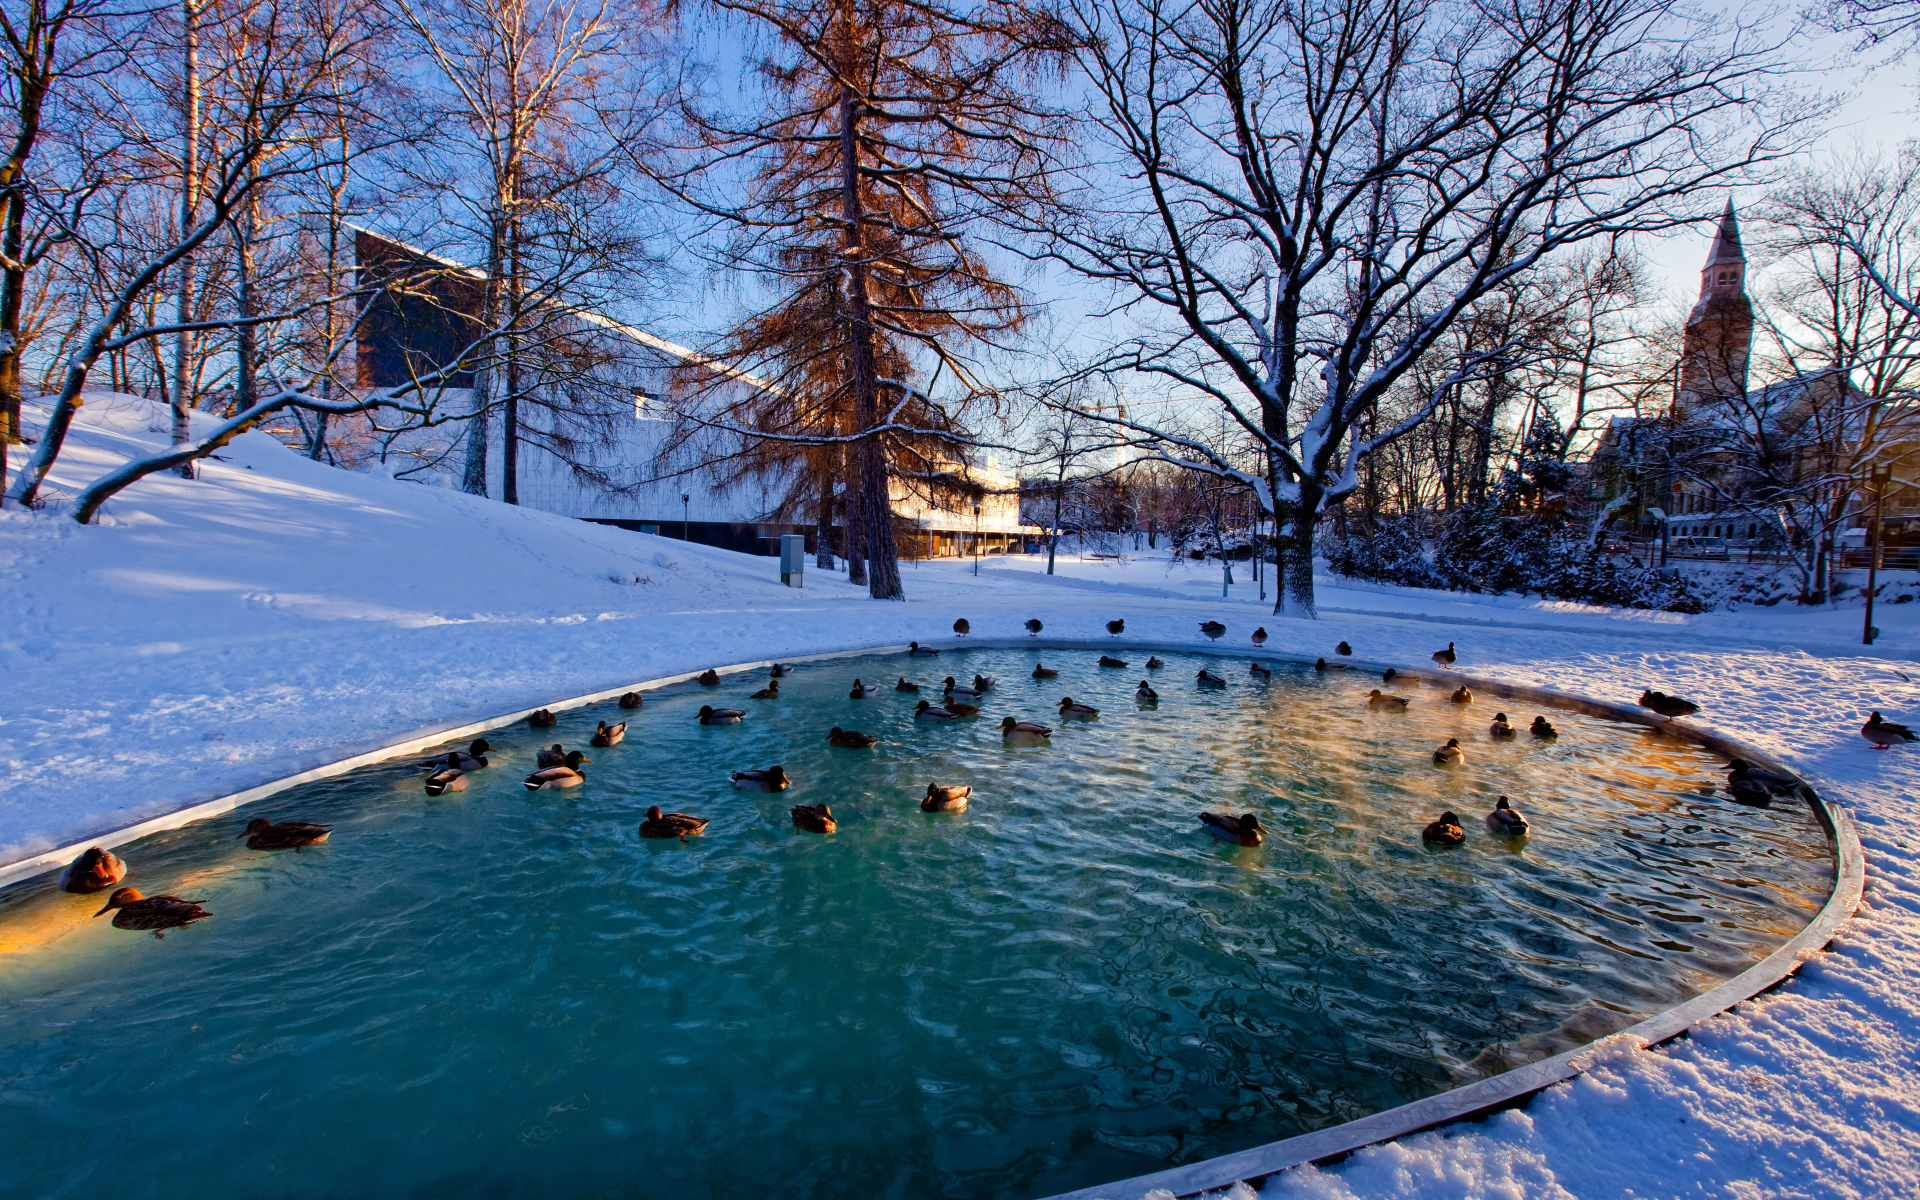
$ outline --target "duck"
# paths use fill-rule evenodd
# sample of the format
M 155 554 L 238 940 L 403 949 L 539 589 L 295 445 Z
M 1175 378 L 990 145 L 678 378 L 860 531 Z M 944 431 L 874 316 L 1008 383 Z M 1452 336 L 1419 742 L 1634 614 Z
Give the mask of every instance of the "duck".
M 1646 689 L 1636 703 L 1640 706 L 1652 710 L 1670 721 L 1677 717 L 1694 715 L 1701 711 L 1700 705 L 1680 697 Z
M 63 869 L 59 881 L 60 891 L 75 894 L 90 894 L 111 888 L 123 881 L 129 871 L 125 862 L 104 848 L 95 846 L 84 851 Z
M 1447 811 L 1442 814 L 1440 818 L 1428 824 L 1422 831 L 1422 839 L 1427 843 L 1444 846 L 1456 846 L 1464 843 L 1465 835 L 1455 812 Z
M 1118 659 L 1104 654 L 1098 659 L 1098 666 L 1105 668 L 1124 668 L 1129 665 L 1127 661 Z
M 259 850 L 300 849 L 326 841 L 330 835 L 331 826 L 306 822 L 282 822 L 277 824 L 262 818 L 252 819 L 236 840 L 245 839 L 249 848 Z
M 741 722 L 746 714 L 743 710 L 724 708 L 718 709 L 703 704 L 697 715 L 698 722 L 705 726 L 724 726 Z
M 1449 738 L 1445 745 L 1435 750 L 1432 757 L 1435 765 L 1452 766 L 1464 765 L 1465 760 L 1464 751 L 1457 738 Z
M 896 692 L 905 693 L 918 693 L 921 689 L 919 684 L 908 681 L 902 675 L 895 686 Z
M 1012 716 L 1004 717 L 1000 727 L 1004 742 L 1017 745 L 1034 745 L 1047 744 L 1052 732 L 1051 728 L 1038 723 L 1026 721 L 1017 721 Z
M 563 765 L 567 754 L 562 744 L 556 743 L 548 749 L 536 750 L 536 769 L 544 769 Z
M 924 699 L 917 703 L 914 713 L 914 720 L 942 722 L 957 718 L 962 714 L 947 706 L 934 706 Z
M 1798 781 L 1789 777 L 1757 769 L 1742 758 L 1731 758 L 1727 766 L 1730 781 L 1741 778 L 1750 779 L 1766 787 L 1772 794 L 1786 796 L 1794 795 L 1801 786 Z
M 931 657 L 938 656 L 940 652 L 937 648 L 923 647 L 916 641 L 909 644 L 909 656 Z
M 831 834 L 837 831 L 837 822 L 826 803 L 816 806 L 800 805 L 794 806 L 789 810 L 791 819 L 796 828 L 802 831 L 824 834 Z
M 1497 739 L 1517 737 L 1517 730 L 1509 721 L 1505 713 L 1501 712 L 1495 715 L 1489 730 L 1491 736 Z
M 1250 663 L 1249 675 L 1255 678 L 1270 680 L 1272 676 L 1271 669 L 1258 661 Z
M 1124 619 L 1116 619 L 1106 622 L 1106 628 L 1111 637 L 1117 637 L 1124 633 L 1125 627 L 1125 623 Z
M 1211 640 L 1217 640 L 1227 632 L 1227 627 L 1223 624 L 1212 620 L 1200 624 L 1200 631 Z
M 1389 667 L 1382 673 L 1382 682 L 1391 683 L 1398 674 L 1395 668 Z
M 793 666 L 776 663 L 770 667 L 769 676 L 774 679 L 784 678 L 793 675 L 797 669 Z
M 979 707 L 959 701 L 950 696 L 943 697 L 942 706 L 956 717 L 969 717 L 977 715 L 981 711 Z
M 1099 715 L 1099 708 L 1077 703 L 1069 696 L 1062 699 L 1058 709 L 1060 717 L 1064 719 L 1074 718 L 1083 719 L 1092 719 Z
M 1729 794 L 1734 802 L 1749 807 L 1765 808 L 1771 805 L 1773 792 L 1766 784 L 1749 776 L 1737 775 L 1730 777 L 1728 783 Z
M 831 729 L 828 736 L 829 745 L 837 748 L 868 749 L 876 745 L 879 739 L 874 735 L 855 730 L 846 730 L 836 726 Z
M 1203 667 L 1196 673 L 1196 680 L 1202 686 L 1222 688 L 1226 687 L 1226 679 L 1212 673 Z
M 730 779 L 735 789 L 772 793 L 787 790 L 792 782 L 779 764 L 763 769 L 737 770 L 731 773 Z
M 952 629 L 956 636 L 963 637 L 968 636 L 972 630 L 969 621 L 965 618 L 958 618 L 953 624 Z
M 753 700 L 771 700 L 778 699 L 780 694 L 780 686 L 778 680 L 771 680 L 767 686 L 751 694 L 749 698 Z
M 943 691 L 946 696 L 951 697 L 955 695 L 971 699 L 979 697 L 985 691 L 975 686 L 961 685 L 957 683 L 954 677 L 950 675 L 943 680 Z
M 1557 729 L 1543 716 L 1537 714 L 1530 727 L 1531 736 L 1542 739 L 1555 739 L 1558 735 Z
M 1378 689 L 1372 689 L 1369 693 L 1369 703 L 1372 708 L 1404 711 L 1408 706 L 1411 700 L 1405 696 L 1384 694 Z
M 604 722 L 599 722 L 595 732 L 590 739 L 590 746 L 597 748 L 607 748 L 621 743 L 624 739 L 628 727 L 626 721 L 611 726 Z
M 1349 643 L 1343 640 L 1336 645 L 1336 654 L 1342 656 L 1351 656 L 1353 652 Z
M 1895 744 L 1919 740 L 1911 729 L 1903 724 L 1885 721 L 1876 709 L 1860 729 L 1861 735 L 1878 749 L 1884 750 Z
M 465 751 L 458 749 L 427 759 L 424 765 L 435 767 L 450 767 L 465 771 L 485 769 L 490 765 L 486 755 L 495 750 L 485 738 L 473 739 Z
M 1059 674 L 1058 670 L 1047 668 L 1040 664 L 1036 664 L 1030 678 L 1037 679 L 1046 679 L 1057 678 Z
M 469 785 L 465 772 L 455 767 L 440 767 L 427 776 L 424 783 L 425 794 L 431 797 L 437 797 L 447 793 L 467 790 Z
M 529 775 L 522 783 L 530 792 L 545 789 L 562 789 L 582 785 L 585 781 L 584 773 L 580 769 L 581 765 L 592 762 L 579 751 L 570 751 L 561 765 L 544 768 Z
M 976 674 L 973 679 L 972 686 L 978 692 L 983 693 L 992 689 L 996 686 L 996 680 L 981 674 Z
M 1349 664 L 1339 663 L 1329 663 L 1325 658 L 1320 658 L 1316 660 L 1315 669 L 1321 671 L 1336 669 L 1348 669 Z
M 1264 627 L 1258 627 L 1251 636 L 1252 643 L 1257 647 L 1263 647 L 1269 636 Z
M 1024 625 L 1030 637 L 1037 636 L 1041 633 L 1044 627 L 1042 621 L 1036 618 L 1027 620 Z
M 617 703 L 621 709 L 637 709 L 643 706 L 644 699 L 638 692 L 630 691 L 622 695 Z
M 1146 669 L 1153 670 L 1163 669 L 1166 663 L 1157 656 L 1150 656 L 1145 665 Z
M 880 689 L 877 685 L 865 685 L 860 679 L 856 678 L 849 693 L 849 698 L 857 700 L 874 697 Z
M 529 726 L 535 728 L 551 728 L 558 724 L 556 715 L 546 708 L 542 708 L 529 715 L 528 720 Z
M 1445 649 L 1435 652 L 1430 656 L 1435 663 L 1442 668 L 1451 668 L 1456 663 L 1457 659 L 1454 642 L 1450 641 Z
M 1221 840 L 1245 847 L 1253 847 L 1261 845 L 1264 839 L 1264 832 L 1255 813 L 1247 813 L 1237 817 L 1226 814 L 1204 811 L 1198 814 L 1198 819 L 1208 833 Z
M 639 837 L 651 839 L 683 839 L 689 836 L 702 835 L 710 819 L 679 813 L 664 813 L 657 804 L 648 808 L 645 818 L 639 827 Z
M 1486 825 L 1497 834 L 1512 836 L 1526 834 L 1529 830 L 1529 824 L 1524 816 L 1512 808 L 1508 797 L 1503 795 L 1498 797 L 1495 806 L 1484 818 Z
M 722 681 L 716 669 L 710 668 L 696 677 L 697 682 L 704 686 L 718 686 Z
M 1474 697 L 1469 687 L 1462 685 L 1449 696 L 1450 702 L 1456 704 L 1465 705 L 1474 703 Z
M 1159 696 L 1146 680 L 1140 680 L 1135 693 L 1135 700 L 1143 704 L 1157 703 Z
M 964 785 L 939 785 L 930 783 L 920 806 L 924 812 L 956 812 L 967 809 L 972 787 Z
M 122 929 L 154 932 L 155 939 L 163 939 L 165 930 L 184 927 L 213 915 L 202 907 L 200 902 L 167 895 L 146 897 L 137 889 L 129 887 L 116 890 L 95 917 L 114 911 L 113 927 Z

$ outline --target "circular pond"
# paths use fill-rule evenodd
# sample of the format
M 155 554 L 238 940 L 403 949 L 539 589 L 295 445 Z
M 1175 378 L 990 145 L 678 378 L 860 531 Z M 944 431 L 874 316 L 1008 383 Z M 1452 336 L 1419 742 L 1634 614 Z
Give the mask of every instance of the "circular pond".
M 1099 668 L 1094 652 L 999 650 L 804 663 L 775 700 L 749 701 L 763 673 L 658 689 L 631 715 L 609 704 L 563 713 L 558 728 L 490 734 L 501 751 L 465 792 L 429 800 L 410 761 L 367 768 L 121 848 L 136 887 L 201 900 L 214 918 L 160 941 L 91 918 L 102 898 L 58 894 L 51 875 L 0 894 L 0 1192 L 12 1196 L 757 1196 L 1029 1197 L 1156 1170 L 1363 1116 L 1574 1045 L 1670 1006 L 1743 969 L 1796 932 L 1823 901 L 1830 873 L 1823 832 L 1798 800 L 1754 810 L 1727 801 L 1714 755 L 1643 727 L 1554 711 L 1558 741 L 1490 739 L 1491 704 L 1454 705 L 1437 679 L 1395 688 L 1416 698 L 1403 714 L 1370 710 L 1363 673 L 1280 666 L 1267 682 L 1233 660 L 1169 654 L 1161 671 L 1127 647 L 1128 669 Z M 525 791 L 537 745 L 584 746 L 598 719 L 632 721 L 625 744 L 590 753 L 584 787 Z M 999 677 L 978 718 L 943 725 L 914 722 L 902 671 L 936 700 L 941 675 Z M 234 838 L 253 816 L 333 822 L 331 841 L 298 853 L 253 852 Z M 704 838 L 642 842 L 636 827 L 649 804 L 711 818 Z M 1266 844 L 1249 850 L 1214 840 L 1194 819 L 1201 809 L 1259 814 Z M 1525 842 L 1496 840 L 1478 819 L 1504 793 L 1534 822 Z M 779 763 L 797 783 L 784 795 L 734 791 L 727 772 Z M 1051 747 L 1006 748 L 996 726 L 1003 714 L 1052 724 Z M 966 812 L 927 815 L 917 805 L 929 782 L 972 784 Z M 1465 817 L 1466 844 L 1436 852 L 1419 833 L 1445 807 Z M 840 820 L 831 837 L 795 830 L 788 806 L 826 801 Z M 829 748 L 832 725 L 878 734 L 873 751 Z M 739 726 L 699 726 L 702 703 L 749 709 Z M 1064 695 L 1102 708 L 1097 720 L 1060 721 L 1053 711 Z M 1435 767 L 1430 753 L 1450 736 L 1467 747 L 1463 767 Z M 887 685 L 876 697 L 848 699 L 854 676 Z M 1150 675 L 1163 699 L 1140 708 L 1134 686 Z M 1201 665 L 1226 675 L 1225 689 L 1196 686 Z

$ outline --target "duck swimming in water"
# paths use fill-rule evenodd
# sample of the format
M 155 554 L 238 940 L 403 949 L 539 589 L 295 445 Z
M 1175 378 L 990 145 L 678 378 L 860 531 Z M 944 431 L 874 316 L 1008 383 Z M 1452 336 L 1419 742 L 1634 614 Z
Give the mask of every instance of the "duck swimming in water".
M 845 730 L 836 726 L 831 729 L 828 736 L 829 745 L 837 748 L 868 749 L 876 745 L 879 739 L 875 736 L 856 730 Z
M 455 749 L 444 754 L 427 759 L 425 765 L 437 767 L 452 767 L 464 771 L 486 769 L 489 765 L 486 755 L 494 750 L 486 738 L 479 738 L 472 741 L 466 750 Z
M 429 774 L 424 783 L 425 794 L 431 797 L 436 797 L 452 792 L 458 792 L 466 790 L 469 784 L 464 771 L 453 767 L 441 767 Z
M 112 924 L 116 928 L 153 932 L 156 939 L 162 939 L 166 929 L 182 928 L 212 915 L 199 902 L 168 895 L 146 897 L 136 888 L 121 888 L 112 895 L 95 917 L 116 911 Z
M 1255 814 L 1247 813 L 1237 817 L 1226 814 L 1203 811 L 1197 817 L 1208 833 L 1221 840 L 1245 847 L 1260 846 L 1264 839 L 1264 832 Z
M 918 693 L 921 689 L 919 684 L 905 680 L 904 676 L 900 676 L 896 685 L 895 690 L 902 693 Z
M 707 726 L 723 726 L 740 723 L 746 714 L 744 710 L 725 708 L 716 708 L 703 704 L 697 715 L 698 723 Z
M 95 846 L 84 851 L 63 869 L 59 881 L 60 891 L 76 894 L 89 894 L 105 890 L 118 884 L 126 877 L 128 870 L 125 862 L 102 847 Z
M 952 675 L 945 677 L 943 684 L 944 694 L 950 697 L 957 695 L 969 699 L 975 699 L 982 695 L 985 690 L 977 687 L 957 684 Z
M 550 710 L 543 708 L 532 713 L 528 718 L 529 726 L 535 728 L 550 728 L 557 725 L 557 717 Z
M 1487 826 L 1497 834 L 1508 836 L 1526 835 L 1530 827 L 1524 816 L 1511 807 L 1508 797 L 1504 796 L 1498 797 L 1494 809 L 1487 813 L 1484 819 Z
M 1459 766 L 1464 764 L 1465 760 L 1464 752 L 1457 738 L 1449 738 L 1445 745 L 1435 750 L 1433 754 L 1433 760 L 1437 765 L 1448 766 Z
M 729 778 L 736 789 L 772 793 L 787 790 L 792 782 L 779 764 L 763 769 L 735 770 Z
M 1490 736 L 1500 740 L 1517 736 L 1517 730 L 1509 721 L 1505 713 L 1501 712 L 1496 714 L 1490 726 Z
M 623 709 L 637 709 L 643 706 L 645 700 L 638 692 L 630 691 L 621 696 L 618 702 L 619 707 Z
M 549 748 L 537 750 L 536 755 L 536 769 L 544 769 L 563 765 L 566 757 L 566 752 L 562 744 L 556 743 Z
M 753 700 L 771 700 L 778 699 L 780 694 L 780 685 L 778 680 L 771 680 L 767 686 L 751 694 L 749 698 Z
M 1017 721 L 1012 716 L 1004 717 L 1000 727 L 1004 742 L 1014 745 L 1038 745 L 1049 744 L 1052 728 L 1034 722 Z
M 1249 672 L 1250 676 L 1259 679 L 1268 680 L 1272 679 L 1272 672 L 1270 668 L 1259 662 L 1251 662 Z
M 1781 775 L 1757 769 L 1745 760 L 1737 757 L 1729 760 L 1727 767 L 1730 782 L 1744 778 L 1766 788 L 1774 795 L 1789 796 L 1796 794 L 1800 786 L 1797 780 Z
M 1163 660 L 1155 656 L 1150 656 L 1145 665 L 1147 669 L 1152 670 L 1163 669 L 1166 665 Z
M 996 687 L 996 682 L 993 678 L 977 673 L 973 679 L 972 686 L 978 693 L 984 693 Z
M 1464 843 L 1465 835 L 1456 814 L 1450 811 L 1442 814 L 1440 818 L 1430 823 L 1423 829 L 1422 836 L 1423 840 L 1431 844 L 1446 846 L 1456 846 Z
M 604 722 L 599 722 L 596 731 L 590 740 L 590 746 L 597 748 L 606 748 L 622 743 L 628 727 L 625 721 L 611 726 Z
M 332 826 L 305 822 L 284 822 L 276 824 L 263 818 L 252 819 L 239 837 L 246 840 L 249 848 L 259 850 L 300 849 L 326 841 Z
M 913 717 L 918 721 L 940 722 L 949 721 L 963 715 L 953 708 L 942 706 L 936 707 L 924 699 L 917 703 Z
M 935 648 L 923 647 L 917 641 L 909 643 L 909 656 L 933 657 L 939 655 L 940 651 Z
M 592 762 L 579 751 L 567 752 L 563 764 L 538 770 L 526 778 L 522 783 L 529 791 L 569 788 L 583 784 L 586 780 L 580 766 Z
M 795 673 L 796 667 L 776 663 L 771 666 L 769 673 L 770 678 L 777 679 L 787 677 Z
M 1334 669 L 1348 669 L 1349 664 L 1339 663 L 1330 663 L 1324 658 L 1316 659 L 1315 670 L 1324 671 Z
M 1127 661 L 1116 658 L 1103 654 L 1098 661 L 1098 666 L 1105 668 L 1124 668 L 1129 665 Z
M 722 680 L 716 669 L 710 668 L 697 676 L 695 681 L 704 686 L 718 686 Z
M 1030 678 L 1037 679 L 1048 679 L 1058 677 L 1058 670 L 1047 668 L 1040 664 L 1036 664 Z
M 837 831 L 837 822 L 828 805 L 822 804 L 817 806 L 797 805 L 790 809 L 790 816 L 796 828 L 802 831 L 824 834 L 831 834 Z
M 1196 673 L 1196 681 L 1202 686 L 1218 688 L 1227 687 L 1225 679 L 1203 668 Z
M 1473 693 L 1466 685 L 1462 685 L 1451 694 L 1449 698 L 1452 703 L 1465 705 L 1474 703 Z
M 1371 708 L 1398 711 L 1405 711 L 1411 701 L 1405 696 L 1384 694 L 1378 689 L 1371 689 L 1369 693 L 1369 703 Z
M 1143 704 L 1150 704 L 1157 703 L 1159 696 L 1146 680 L 1141 680 L 1135 692 L 1136 701 Z
M 702 834 L 710 819 L 679 813 L 664 813 L 658 805 L 648 807 L 645 820 L 639 825 L 639 837 L 651 839 L 683 839 L 689 836 Z
M 849 693 L 849 699 L 866 699 L 877 695 L 879 689 L 877 685 L 865 685 L 860 679 L 856 678 Z
M 921 804 L 921 809 L 926 812 L 956 812 L 967 809 L 972 787 L 964 785 L 939 785 L 930 783 Z
M 1542 715 L 1536 715 L 1530 727 L 1530 733 L 1536 738 L 1547 740 L 1556 739 L 1558 735 L 1557 729 Z
M 1061 719 L 1093 719 L 1099 715 L 1099 708 L 1077 703 L 1069 696 L 1062 699 L 1058 709 Z

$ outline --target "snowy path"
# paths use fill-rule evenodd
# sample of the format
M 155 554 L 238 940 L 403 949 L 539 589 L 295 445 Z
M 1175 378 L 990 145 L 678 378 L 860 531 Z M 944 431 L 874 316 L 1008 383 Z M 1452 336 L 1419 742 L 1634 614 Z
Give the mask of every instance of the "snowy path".
M 1068 571 L 1081 585 L 1028 577 L 1030 560 L 908 567 L 908 604 L 875 604 L 840 580 L 814 574 L 803 592 L 779 586 L 772 563 L 313 465 L 259 436 L 246 436 L 198 482 L 150 479 L 110 506 L 107 526 L 82 530 L 56 514 L 0 514 L 1 660 L 8 684 L 0 699 L 0 862 L 429 730 L 652 677 L 719 664 L 945 636 L 958 615 L 984 636 L 1018 636 L 1027 617 L 1043 618 L 1050 636 L 1099 637 L 1108 618 L 1125 617 L 1129 639 L 1192 641 L 1197 622 L 1218 615 L 1241 644 L 1256 622 L 1274 635 L 1267 651 L 1319 656 L 1344 637 L 1366 658 L 1417 664 L 1451 637 L 1472 672 L 1628 702 L 1649 684 L 1703 699 L 1708 722 L 1777 753 L 1855 813 L 1870 866 L 1865 907 L 1847 934 L 1789 985 L 1659 1052 L 1628 1054 L 1501 1117 L 1362 1152 L 1338 1167 L 1290 1172 L 1267 1185 L 1270 1196 L 1909 1196 L 1920 1194 L 1920 914 L 1920 757 L 1871 751 L 1854 730 L 1871 706 L 1901 720 L 1920 715 L 1910 658 L 1920 643 L 1920 604 L 1887 610 L 1881 658 L 1848 650 L 1846 629 L 1859 613 L 1662 615 L 1590 613 L 1559 606 L 1331 588 L 1327 606 L 1369 610 L 1294 623 L 1138 563 Z M 62 492 L 154 437 L 144 401 L 92 404 L 57 480 Z

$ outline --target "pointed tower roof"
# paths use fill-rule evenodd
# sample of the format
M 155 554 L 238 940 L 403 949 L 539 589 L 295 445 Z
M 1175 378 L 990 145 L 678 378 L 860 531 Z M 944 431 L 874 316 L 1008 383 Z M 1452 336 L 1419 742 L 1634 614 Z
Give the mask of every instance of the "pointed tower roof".
M 1737 220 L 1730 196 L 1720 219 L 1719 228 L 1706 263 L 1708 267 L 1725 262 L 1744 262 L 1745 258 L 1741 243 Z

